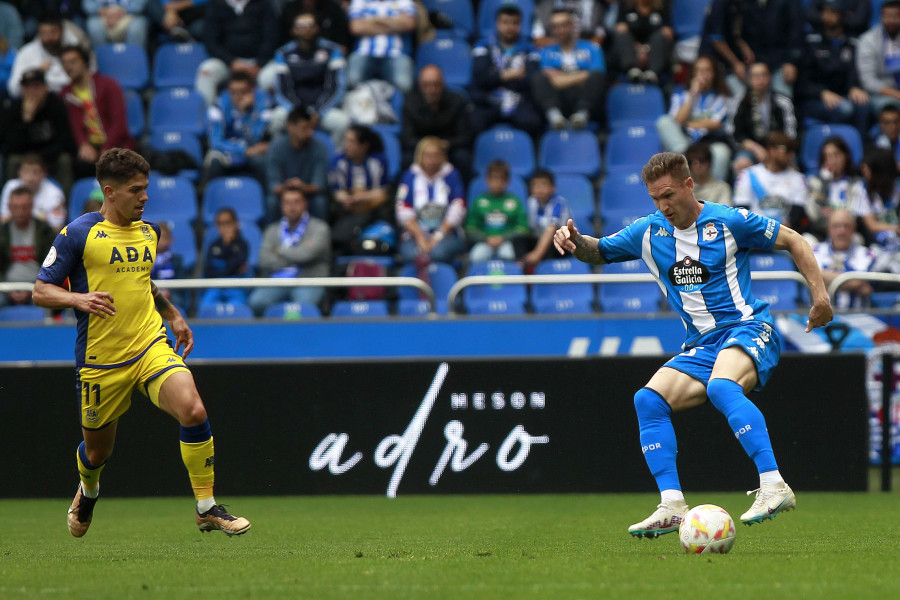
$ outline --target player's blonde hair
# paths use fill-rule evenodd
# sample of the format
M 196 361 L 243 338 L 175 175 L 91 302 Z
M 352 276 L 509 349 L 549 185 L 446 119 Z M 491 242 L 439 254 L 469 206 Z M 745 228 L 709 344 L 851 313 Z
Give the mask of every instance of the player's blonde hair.
M 102 153 L 96 164 L 96 176 L 101 185 L 114 184 L 123 184 L 139 174 L 149 177 L 150 166 L 146 159 L 133 150 L 122 148 L 112 148 Z
M 664 152 L 653 155 L 643 167 L 641 173 L 641 178 L 645 184 L 650 184 L 665 176 L 670 176 L 679 183 L 691 176 L 690 170 L 687 159 L 683 154 L 672 152 Z

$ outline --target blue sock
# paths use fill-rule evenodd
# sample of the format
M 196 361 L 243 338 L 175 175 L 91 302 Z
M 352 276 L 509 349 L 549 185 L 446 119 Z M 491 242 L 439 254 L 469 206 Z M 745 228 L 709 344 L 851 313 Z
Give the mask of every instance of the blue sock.
M 644 457 L 660 491 L 676 489 L 681 490 L 676 466 L 677 444 L 674 429 L 671 422 L 671 407 L 657 392 L 648 388 L 640 388 L 633 397 L 639 424 L 641 446 Z
M 739 383 L 726 379 L 714 379 L 709 381 L 706 392 L 715 408 L 724 414 L 730 426 L 746 452 L 755 463 L 759 473 L 778 470 L 764 417 L 759 409 L 745 396 Z

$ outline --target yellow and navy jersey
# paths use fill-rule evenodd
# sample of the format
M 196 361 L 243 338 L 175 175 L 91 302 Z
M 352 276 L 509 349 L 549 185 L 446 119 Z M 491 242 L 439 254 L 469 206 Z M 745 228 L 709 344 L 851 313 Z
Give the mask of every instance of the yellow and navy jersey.
M 77 321 L 76 365 L 103 368 L 118 367 L 137 360 L 151 345 L 166 337 L 166 330 L 151 293 L 150 275 L 156 256 L 159 229 L 156 224 L 140 221 L 121 227 L 108 221 L 98 212 L 84 214 L 66 226 L 58 235 L 38 274 L 38 279 L 80 293 L 95 291 L 107 292 L 112 295 L 116 314 L 105 319 L 79 310 L 75 310 Z

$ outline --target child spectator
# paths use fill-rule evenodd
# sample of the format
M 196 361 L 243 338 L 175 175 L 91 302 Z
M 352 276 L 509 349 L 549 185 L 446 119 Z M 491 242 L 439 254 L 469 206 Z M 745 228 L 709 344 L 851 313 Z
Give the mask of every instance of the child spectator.
M 59 186 L 47 178 L 47 173 L 45 165 L 39 154 L 26 154 L 22 159 L 18 172 L 18 178 L 9 180 L 4 186 L 0 198 L 0 220 L 5 221 L 10 219 L 9 199 L 11 191 L 22 186 L 27 187 L 31 192 L 33 200 L 33 213 L 35 217 L 45 221 L 58 232 L 66 222 L 66 201 L 65 196 Z
M 530 195 L 527 200 L 527 212 L 533 247 L 528 253 L 523 256 L 522 261 L 526 266 L 532 266 L 547 258 L 548 252 L 554 252 L 552 242 L 555 231 L 560 227 L 566 224 L 571 215 L 565 200 L 556 193 L 555 178 L 551 171 L 543 169 L 538 169 L 533 172 L 530 181 Z
M 214 221 L 218 234 L 206 250 L 203 271 L 203 278 L 223 278 L 247 276 L 250 272 L 248 243 L 241 233 L 240 226 L 236 212 L 232 207 L 223 207 L 217 211 Z M 219 303 L 246 303 L 246 292 L 240 288 L 210 288 L 205 293 L 200 304 L 205 305 Z
M 514 239 L 528 234 L 527 214 L 520 199 L 508 191 L 510 176 L 509 166 L 505 161 L 496 160 L 487 165 L 486 178 L 488 191 L 477 196 L 471 204 L 468 212 L 465 230 L 467 238 L 474 243 L 470 251 L 469 257 L 471 262 L 482 262 L 487 260 L 496 259 L 511 261 L 516 259 Z

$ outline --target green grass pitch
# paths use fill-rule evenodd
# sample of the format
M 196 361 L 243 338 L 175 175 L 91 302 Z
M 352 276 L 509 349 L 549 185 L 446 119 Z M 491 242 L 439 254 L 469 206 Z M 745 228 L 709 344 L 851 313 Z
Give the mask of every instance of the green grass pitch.
M 121 499 L 107 496 L 98 503 L 90 532 L 80 541 L 70 537 L 64 520 L 69 500 L 0 500 L 0 598 L 245 598 L 536 599 L 615 598 L 692 600 L 699 598 L 773 600 L 900 598 L 900 504 L 896 494 L 799 493 L 798 509 L 751 528 L 738 524 L 736 545 L 730 554 L 722 556 L 685 555 L 674 533 L 655 540 L 631 539 L 625 528 L 652 511 L 658 498 L 652 495 L 465 496 L 369 497 L 246 497 L 230 499 L 234 512 L 248 517 L 254 525 L 246 535 L 230 539 L 218 532 L 200 534 L 193 523 L 192 502 L 185 498 Z M 753 499 L 738 493 L 694 494 L 688 502 L 720 504 L 736 518 Z

